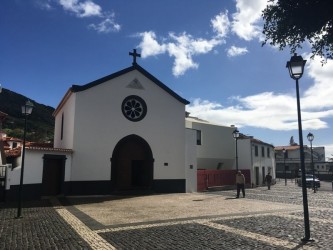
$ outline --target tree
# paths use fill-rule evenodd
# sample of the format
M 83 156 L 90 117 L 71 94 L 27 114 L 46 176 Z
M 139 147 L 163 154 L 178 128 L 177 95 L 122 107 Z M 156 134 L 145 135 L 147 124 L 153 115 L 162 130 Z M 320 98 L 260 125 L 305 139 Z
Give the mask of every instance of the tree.
M 262 16 L 264 20 L 263 34 L 265 35 L 265 39 L 262 45 L 269 43 L 270 45 L 277 46 L 282 50 L 289 46 L 291 53 L 295 53 L 297 48 L 302 48 L 302 44 L 306 41 L 310 42 L 312 53 L 311 58 L 318 56 L 325 59 L 333 59 L 333 0 L 269 0 L 269 3 L 262 13 Z

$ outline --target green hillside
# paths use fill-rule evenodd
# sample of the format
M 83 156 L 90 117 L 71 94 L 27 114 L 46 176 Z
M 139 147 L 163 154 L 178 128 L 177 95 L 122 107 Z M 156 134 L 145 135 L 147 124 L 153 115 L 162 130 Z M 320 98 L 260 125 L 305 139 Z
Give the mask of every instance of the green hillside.
M 16 93 L 7 89 L 2 89 L 2 91 L 0 94 L 0 111 L 8 114 L 7 118 L 3 121 L 2 128 L 6 132 L 8 136 L 19 138 L 23 138 L 24 124 L 24 117 L 21 112 L 21 107 L 29 98 L 22 95 Z M 27 140 L 35 142 L 53 142 L 54 126 L 54 119 L 52 115 L 54 108 L 41 104 L 37 103 L 33 100 L 29 100 L 33 103 L 34 107 L 31 115 L 28 116 L 27 125 Z

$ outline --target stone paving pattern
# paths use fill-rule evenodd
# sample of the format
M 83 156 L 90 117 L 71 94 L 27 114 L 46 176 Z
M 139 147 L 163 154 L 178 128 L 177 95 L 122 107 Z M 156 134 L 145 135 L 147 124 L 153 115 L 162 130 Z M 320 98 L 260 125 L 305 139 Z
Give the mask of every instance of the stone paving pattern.
M 289 181 L 286 187 L 283 180 L 275 185 L 269 191 L 265 186 L 246 190 L 246 198 L 235 199 L 235 191 L 218 191 L 205 193 L 183 194 L 171 194 L 135 196 L 73 197 L 27 202 L 23 202 L 22 218 L 15 219 L 17 211 L 15 203 L 0 203 L 0 249 L 333 249 L 332 237 L 333 229 L 333 193 L 329 188 L 320 190 L 316 193 L 308 189 L 311 238 L 315 241 L 304 244 L 301 240 L 304 236 L 304 224 L 301 188 Z
M 42 201 L 25 202 L 22 211 L 23 218 L 16 219 L 17 209 L 13 207 L 17 204 L 12 203 L 5 206 L 1 203 L 0 208 L 0 249 L 92 249 L 68 224 L 61 216 L 59 216 L 48 200 L 40 200 Z

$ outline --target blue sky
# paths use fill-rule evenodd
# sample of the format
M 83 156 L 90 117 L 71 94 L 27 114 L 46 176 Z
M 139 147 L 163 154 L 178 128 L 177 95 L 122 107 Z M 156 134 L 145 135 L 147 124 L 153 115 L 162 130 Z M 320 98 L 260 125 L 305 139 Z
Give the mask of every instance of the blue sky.
M 268 2 L 264 0 L 237 0 L 231 1 L 203 0 L 170 0 L 166 1 L 146 0 L 135 1 L 125 0 L 2 0 L 0 12 L 0 83 L 3 87 L 27 96 L 36 102 L 56 107 L 72 83 L 82 85 L 130 66 L 133 60 L 127 53 L 135 48 L 142 54 L 138 61 L 140 65 L 184 98 L 192 103 L 186 108 L 193 115 L 221 125 L 236 125 L 241 132 L 277 146 L 288 145 L 291 135 L 298 143 L 296 98 L 295 81 L 291 79 L 286 68 L 286 63 L 291 56 L 288 50 L 282 51 L 268 45 L 262 47 L 262 27 L 261 12 Z M 311 131 L 314 135 L 313 146 L 326 146 L 326 158 L 333 153 L 333 136 L 332 132 L 333 116 L 333 62 L 329 61 L 322 67 L 320 58 L 309 59 L 310 48 L 306 42 L 303 49 L 298 51 L 307 61 L 304 75 L 300 80 L 300 89 L 304 139 L 304 144 L 309 144 L 305 136 Z

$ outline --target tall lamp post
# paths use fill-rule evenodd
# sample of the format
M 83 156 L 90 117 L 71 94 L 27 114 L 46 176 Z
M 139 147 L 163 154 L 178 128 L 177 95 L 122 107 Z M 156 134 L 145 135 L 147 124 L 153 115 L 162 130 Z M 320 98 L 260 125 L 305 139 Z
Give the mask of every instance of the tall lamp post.
M 287 149 L 283 148 L 283 152 L 284 164 L 284 171 L 285 183 L 285 187 L 287 184 L 286 169 L 286 165 L 285 161 L 286 157 L 286 150 Z
M 310 132 L 307 136 L 307 140 L 308 139 L 310 143 L 311 153 L 311 162 L 313 177 L 313 188 L 315 194 L 316 192 L 315 176 L 315 171 L 313 159 L 313 151 L 312 142 L 314 138 L 314 135 L 311 133 Z
M 31 114 L 32 113 L 33 105 L 31 101 L 30 103 L 29 99 L 22 107 L 22 113 L 24 116 L 25 123 L 24 124 L 24 129 L 23 142 L 22 153 L 21 168 L 20 181 L 19 190 L 18 205 L 17 214 L 17 218 L 21 218 L 22 202 L 22 196 L 23 182 L 24 170 L 25 150 L 26 139 L 27 121 L 27 116 Z
M 305 168 L 304 155 L 303 138 L 302 131 L 301 110 L 300 106 L 299 85 L 298 80 L 302 77 L 306 60 L 303 60 L 303 58 L 295 53 L 287 63 L 286 67 L 287 67 L 289 71 L 290 77 L 296 81 L 297 106 L 298 120 L 299 141 L 300 145 L 300 151 L 301 173 L 302 185 L 303 203 L 304 217 L 305 237 L 301 241 L 310 241 L 310 236 L 309 213 L 308 209 L 307 190 L 306 183 Z
M 239 132 L 236 128 L 233 132 L 233 136 L 236 142 L 235 151 L 236 149 L 236 172 L 238 172 L 238 146 L 237 144 L 239 136 Z

